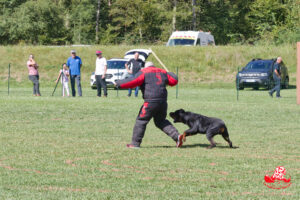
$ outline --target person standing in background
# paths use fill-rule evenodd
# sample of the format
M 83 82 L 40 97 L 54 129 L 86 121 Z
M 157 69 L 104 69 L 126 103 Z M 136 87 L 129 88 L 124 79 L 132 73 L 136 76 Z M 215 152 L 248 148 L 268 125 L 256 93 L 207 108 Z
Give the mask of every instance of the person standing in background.
M 276 90 L 276 98 L 281 98 L 280 93 L 281 76 L 281 66 L 282 58 L 280 57 L 278 57 L 275 64 L 274 63 L 273 79 L 275 83 L 275 84 L 274 88 L 269 91 L 269 94 L 272 98 L 273 96 L 273 94 Z
M 96 57 L 97 55 L 96 62 L 95 75 L 97 90 L 97 96 L 100 97 L 101 97 L 101 89 L 103 86 L 104 93 L 104 97 L 107 97 L 107 88 L 105 78 L 106 73 L 107 69 L 107 63 L 106 58 L 102 57 L 102 51 L 96 51 Z
M 63 97 L 65 96 L 65 92 L 66 92 L 68 97 L 69 97 L 69 85 L 68 87 L 69 77 L 68 79 L 69 75 L 69 70 L 65 62 L 63 65 L 63 69 L 61 69 L 57 79 L 56 82 L 56 83 L 58 82 L 60 77 L 61 77 L 61 81 L 63 88 L 63 92 L 62 90 L 63 94 L 62 93 Z
M 76 80 L 78 91 L 78 95 L 81 96 L 82 96 L 81 81 L 81 70 L 82 62 L 80 57 L 76 56 L 76 52 L 75 50 L 71 50 L 71 56 L 68 58 L 67 63 L 68 68 L 69 66 L 69 71 L 71 83 L 72 95 L 74 97 L 76 96 L 75 83 Z
M 34 59 L 34 55 L 31 54 L 27 62 L 28 73 L 29 75 L 29 81 L 30 79 L 33 83 L 33 96 L 41 96 L 39 88 L 39 80 L 38 65 Z
M 130 59 L 125 65 L 125 67 L 127 71 L 130 76 L 128 77 L 132 77 L 136 75 L 135 74 L 141 70 L 143 63 L 143 61 L 139 59 L 139 54 L 137 51 L 134 55 L 134 58 Z M 138 95 L 139 86 L 138 85 L 135 89 L 135 97 L 139 96 Z M 130 87 L 128 90 L 128 97 L 130 97 L 132 92 L 132 90 Z

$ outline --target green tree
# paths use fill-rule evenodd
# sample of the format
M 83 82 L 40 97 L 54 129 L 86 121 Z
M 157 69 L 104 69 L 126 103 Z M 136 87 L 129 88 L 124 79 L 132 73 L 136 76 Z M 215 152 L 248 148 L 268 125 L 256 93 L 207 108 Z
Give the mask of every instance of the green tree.
M 112 10 L 111 8 L 110 13 L 112 20 L 112 24 L 114 28 L 114 32 L 117 33 L 119 38 L 124 41 L 129 43 L 133 43 L 146 42 L 153 41 L 159 39 L 159 35 L 161 34 L 161 8 L 157 1 L 130 0 L 116 0 L 112 5 Z
M 250 7 L 250 11 L 247 16 L 254 33 L 252 36 L 256 41 L 261 40 L 265 41 L 269 41 L 277 43 L 290 42 L 296 42 L 296 40 L 300 38 L 299 21 L 300 21 L 299 14 L 299 2 L 294 1 L 290 0 L 286 1 L 272 0 L 256 0 Z
M 10 37 L 9 40 L 13 43 L 18 43 L 19 41 L 23 41 L 27 43 L 38 44 L 49 44 L 64 43 L 65 39 L 64 34 L 64 27 L 62 18 L 60 18 L 60 11 L 58 7 L 53 3 L 49 0 L 41 0 L 37 2 L 35 1 L 28 1 L 17 8 L 15 10 L 10 17 L 8 21 L 9 28 L 8 33 Z

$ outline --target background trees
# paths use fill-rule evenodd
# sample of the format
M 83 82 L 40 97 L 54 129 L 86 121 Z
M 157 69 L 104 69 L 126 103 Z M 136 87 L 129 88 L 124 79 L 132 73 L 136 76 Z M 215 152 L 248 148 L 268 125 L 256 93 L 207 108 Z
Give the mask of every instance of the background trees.
M 211 31 L 215 38 L 217 44 L 240 43 L 256 43 L 261 41 L 279 44 L 300 40 L 300 5 L 298 0 L 96 0 L 0 0 L 0 44 L 17 44 L 21 43 L 32 44 L 115 44 L 124 43 L 128 44 L 147 43 L 165 43 L 173 30 L 196 30 Z M 99 12 L 97 24 L 97 12 Z

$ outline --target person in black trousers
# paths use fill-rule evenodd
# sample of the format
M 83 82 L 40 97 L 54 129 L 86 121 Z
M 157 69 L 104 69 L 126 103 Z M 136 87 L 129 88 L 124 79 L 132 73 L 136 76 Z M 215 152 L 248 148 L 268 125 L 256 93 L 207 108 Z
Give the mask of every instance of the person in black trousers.
M 166 119 L 167 113 L 167 92 L 166 87 L 167 85 L 174 86 L 178 83 L 178 78 L 174 73 L 170 72 L 166 72 L 165 70 L 155 67 L 152 62 L 146 62 L 145 68 L 141 70 L 133 77 L 126 79 L 117 81 L 115 86 L 122 88 L 133 88 L 137 86 L 140 86 L 143 95 L 144 103 L 141 107 L 138 115 L 136 121 L 133 131 L 132 142 L 126 146 L 129 148 L 139 148 L 145 133 L 146 127 L 149 121 L 153 118 L 155 125 L 175 141 L 177 148 L 181 146 L 183 142 L 183 135 L 180 135 L 175 127 Z
M 96 51 L 96 57 L 97 55 L 96 61 L 96 65 L 95 74 L 97 89 L 97 96 L 100 97 L 101 97 L 101 89 L 103 86 L 104 93 L 104 97 L 107 97 L 107 88 L 105 78 L 106 73 L 107 69 L 107 63 L 106 58 L 102 57 L 102 51 Z

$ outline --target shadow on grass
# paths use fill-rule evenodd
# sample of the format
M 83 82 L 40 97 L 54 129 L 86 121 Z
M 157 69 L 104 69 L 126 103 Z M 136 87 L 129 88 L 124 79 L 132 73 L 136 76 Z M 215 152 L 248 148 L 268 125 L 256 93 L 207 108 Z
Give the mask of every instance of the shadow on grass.
M 244 92 L 245 91 L 268 91 L 271 89 L 263 88 L 256 89 L 250 88 L 245 88 Z M 289 85 L 289 87 L 287 89 L 283 88 L 280 89 L 283 90 L 296 89 L 296 85 Z M 242 91 L 244 90 L 240 90 L 238 91 Z
M 205 148 L 209 147 L 209 144 L 191 144 L 189 145 L 184 145 L 179 148 L 185 149 L 183 148 L 196 148 L 198 147 Z M 178 148 L 175 146 L 168 146 L 164 145 L 162 146 L 154 146 L 142 147 L 145 148 Z M 231 148 L 228 146 L 218 146 L 218 145 L 215 147 L 213 148 L 228 149 L 226 148 L 231 149 L 236 149 L 240 147 L 236 146 L 233 146 L 233 148 Z

